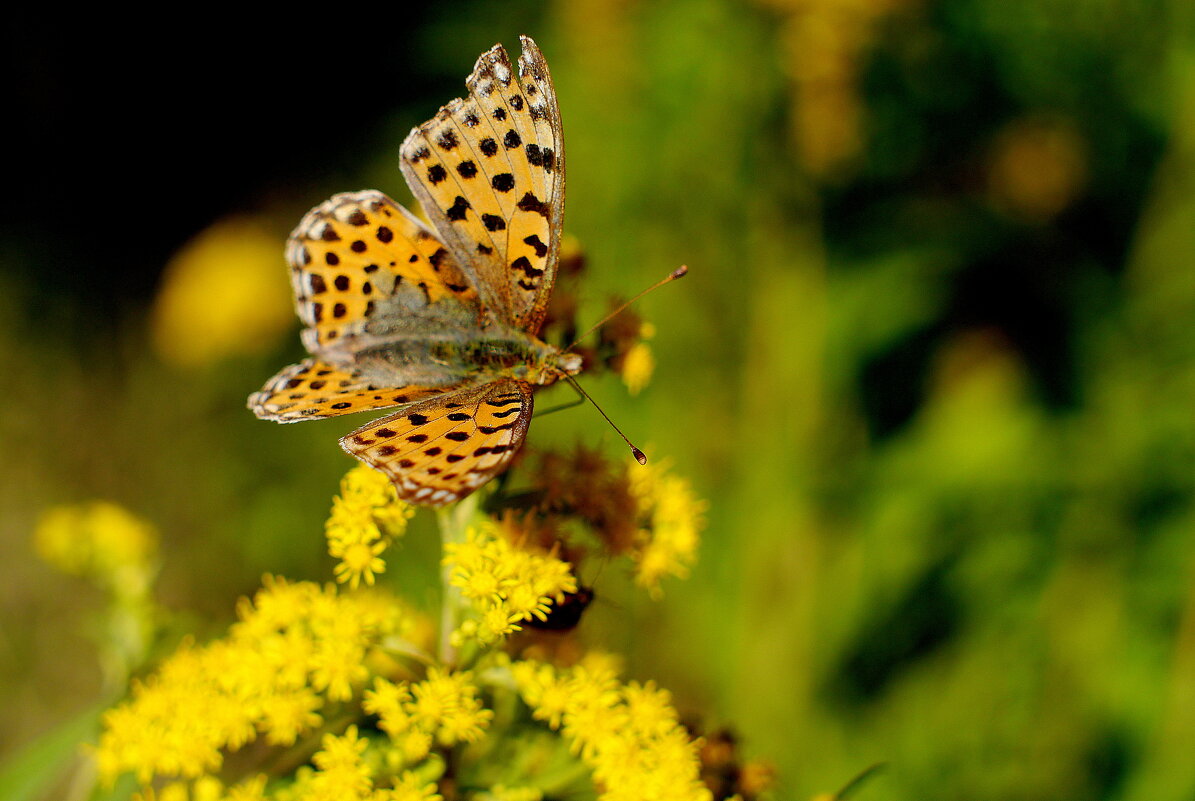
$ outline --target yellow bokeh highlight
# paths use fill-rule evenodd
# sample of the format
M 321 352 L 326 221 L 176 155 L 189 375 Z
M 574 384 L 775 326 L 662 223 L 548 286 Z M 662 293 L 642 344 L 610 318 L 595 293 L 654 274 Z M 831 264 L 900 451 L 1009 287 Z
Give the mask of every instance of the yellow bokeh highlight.
M 150 524 L 118 505 L 107 501 L 96 501 L 79 505 L 54 507 L 43 515 L 34 533 L 34 544 L 40 558 L 67 574 L 88 577 L 127 593 L 140 593 L 146 589 L 153 573 L 157 556 L 158 534 Z
M 280 239 L 252 218 L 233 217 L 215 223 L 182 247 L 166 266 L 152 312 L 151 330 L 154 347 L 162 359 L 181 368 L 201 367 L 232 356 L 258 354 L 272 349 L 293 324 L 294 317 Z

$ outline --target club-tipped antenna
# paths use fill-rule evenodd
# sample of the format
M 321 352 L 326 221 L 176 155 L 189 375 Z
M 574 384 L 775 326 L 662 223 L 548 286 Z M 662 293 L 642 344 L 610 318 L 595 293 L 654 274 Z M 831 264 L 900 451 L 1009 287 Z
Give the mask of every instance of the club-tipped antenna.
M 578 384 L 572 376 L 565 375 L 565 378 L 575 390 L 579 393 L 595 407 L 606 421 L 619 435 L 630 448 L 635 458 L 641 466 L 647 463 L 647 456 L 630 441 L 586 391 Z
M 687 274 L 688 266 L 682 265 L 667 276 L 643 290 L 602 318 L 589 329 L 579 336 L 566 348 L 565 352 L 569 351 L 581 341 L 610 320 L 618 315 L 644 295 L 670 282 L 680 278 Z

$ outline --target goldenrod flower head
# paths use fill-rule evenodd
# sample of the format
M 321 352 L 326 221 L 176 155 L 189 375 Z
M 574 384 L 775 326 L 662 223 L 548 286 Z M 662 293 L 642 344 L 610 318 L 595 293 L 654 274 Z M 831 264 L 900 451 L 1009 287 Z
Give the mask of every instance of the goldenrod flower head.
M 392 540 L 405 532 L 407 522 L 414 513 L 414 507 L 400 501 L 393 486 L 383 474 L 361 463 L 349 471 L 341 481 L 340 494 L 334 499 L 332 510 L 325 527 L 330 555 L 340 560 L 334 571 L 338 583 L 348 583 L 354 590 L 361 582 L 373 586 L 376 574 L 384 571 L 385 563 L 381 556 Z
M 448 746 L 461 742 L 473 742 L 481 737 L 493 716 L 493 712 L 482 707 L 478 688 L 469 672 L 450 673 L 438 668 L 431 668 L 427 678 L 411 687 L 412 699 L 409 703 L 408 710 L 415 725 L 423 730 L 434 734 L 437 741 L 442 745 Z
M 475 624 L 457 631 L 459 636 L 475 636 L 484 644 L 491 643 L 521 628 L 520 624 L 533 618 L 545 619 L 552 603 L 562 601 L 566 593 L 576 592 L 577 585 L 569 564 L 550 554 L 523 549 L 509 540 L 509 523 L 502 525 L 491 521 L 467 532 L 466 542 L 448 544 L 443 562 L 451 568 L 451 585 L 460 589 L 464 597 L 469 600 L 480 617 Z
M 125 595 L 143 594 L 148 588 L 157 554 L 158 534 L 152 526 L 116 504 L 104 501 L 96 501 L 79 505 L 54 507 L 43 515 L 35 531 L 34 542 L 39 555 L 48 563 L 68 574 L 89 577 Z
M 350 725 L 343 735 L 325 734 L 321 742 L 322 749 L 311 758 L 317 769 L 311 776 L 309 784 L 311 791 L 309 798 L 363 799 L 369 794 L 373 786 L 369 769 L 363 757 L 369 741 L 359 737 L 357 727 Z
M 212 797 L 211 801 L 253 801 L 264 801 L 267 797 L 265 791 L 267 779 L 266 775 L 257 775 L 230 788 L 226 795 Z M 193 801 L 207 801 L 196 793 L 193 797 Z
M 607 665 L 583 662 L 568 670 L 559 670 L 544 664 L 523 661 L 510 666 L 517 688 L 537 719 L 562 732 L 593 773 L 601 801 L 684 799 L 707 801 L 712 796 L 699 777 L 698 742 L 692 741 L 679 723 L 667 693 L 650 684 L 622 684 Z
M 648 588 L 653 595 L 660 594 L 660 580 L 667 575 L 684 578 L 695 560 L 707 503 L 695 496 L 687 480 L 669 474 L 667 463 L 652 463 L 627 470 L 631 491 L 638 503 L 641 524 L 634 553 L 637 583 Z
M 122 772 L 133 771 L 144 784 L 156 776 L 195 778 L 220 768 L 225 750 L 235 750 L 263 735 L 271 743 L 288 744 L 323 722 L 321 712 L 329 701 L 348 701 L 367 678 L 366 657 L 386 637 L 401 635 L 406 623 L 396 604 L 382 605 L 366 594 L 338 595 L 334 588 L 269 578 L 253 600 L 238 605 L 240 620 L 231 627 L 228 636 L 202 647 L 187 643 L 161 665 L 157 673 L 134 685 L 131 700 L 107 712 L 96 756 L 102 777 L 109 782 Z
M 406 683 L 396 684 L 381 677 L 375 679 L 373 688 L 364 693 L 362 708 L 367 712 L 378 717 L 380 728 L 394 738 L 407 731 L 413 723 L 406 707 L 411 703 L 411 695 Z
M 493 717 L 493 711 L 483 708 L 479 689 L 469 672 L 453 673 L 432 666 L 425 680 L 412 684 L 394 683 L 382 678 L 375 679 L 373 688 L 365 693 L 362 706 L 365 711 L 378 717 L 380 727 L 401 750 L 407 762 L 414 762 L 425 757 L 434 741 L 446 746 L 479 740 Z
M 371 801 L 443 801 L 442 797 L 437 791 L 436 783 L 427 781 L 411 771 L 407 771 L 395 783 L 394 788 L 380 791 L 373 796 Z
M 153 309 L 152 328 L 154 346 L 163 359 L 179 367 L 201 367 L 226 357 L 267 351 L 289 330 L 294 318 L 289 289 L 284 281 L 278 280 L 280 239 L 252 219 L 232 218 L 214 224 L 183 247 L 167 264 Z

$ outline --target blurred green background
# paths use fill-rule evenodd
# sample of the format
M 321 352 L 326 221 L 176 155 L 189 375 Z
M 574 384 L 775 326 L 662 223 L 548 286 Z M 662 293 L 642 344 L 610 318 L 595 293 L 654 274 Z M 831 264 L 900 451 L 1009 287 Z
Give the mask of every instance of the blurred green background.
M 4 32 L 10 86 L 7 187 L 0 245 L 0 699 L 0 753 L 13 754 L 106 697 L 91 638 L 100 594 L 36 561 L 29 537 L 45 508 L 95 498 L 114 500 L 154 523 L 164 539 L 158 596 L 183 632 L 216 633 L 265 572 L 327 580 L 321 525 L 348 459 L 335 442 L 355 421 L 280 427 L 254 420 L 243 399 L 300 352 L 281 249 L 303 211 L 335 192 L 372 187 L 409 201 L 396 164 L 402 136 L 455 95 L 480 51 L 531 33 L 550 62 L 564 118 L 569 168 L 566 226 L 589 255 L 583 320 L 685 262 L 691 277 L 642 301 L 640 311 L 655 324 L 656 379 L 634 398 L 610 375 L 587 386 L 630 436 L 691 480 L 710 505 L 700 561 L 688 581 L 668 580 L 662 602 L 643 598 L 614 563 L 593 577 L 599 597 L 581 630 L 586 642 L 626 653 L 629 676 L 660 680 L 688 716 L 735 728 L 747 753 L 776 762 L 782 799 L 832 791 L 875 760 L 889 768 L 859 791 L 858 799 L 1189 799 L 1195 796 L 1195 10 L 1189 0 L 665 0 L 459 3 L 390 10 L 349 6 L 261 19 L 196 11 L 197 19 L 137 35 L 104 12 L 68 21 L 22 8 Z M 625 451 L 590 408 L 536 421 L 532 445 L 601 444 L 613 459 Z

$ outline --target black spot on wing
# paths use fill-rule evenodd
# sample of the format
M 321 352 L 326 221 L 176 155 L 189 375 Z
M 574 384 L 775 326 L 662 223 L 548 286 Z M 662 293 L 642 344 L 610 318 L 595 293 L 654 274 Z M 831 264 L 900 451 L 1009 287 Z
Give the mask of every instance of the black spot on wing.
M 550 214 L 550 207 L 531 192 L 526 192 L 517 205 L 520 210 L 528 212 L 535 212 L 547 218 Z
M 511 263 L 511 268 L 522 271 L 528 278 L 537 278 L 544 275 L 544 271 L 533 267 L 528 259 L 524 256 L 520 256 Z
M 542 241 L 539 236 L 534 234 L 523 239 L 524 243 L 534 248 L 537 257 L 542 258 L 547 254 L 547 247 Z
M 453 205 L 445 211 L 447 218 L 452 221 L 463 221 L 466 217 L 466 212 L 471 207 L 464 197 L 458 195 L 455 199 Z

